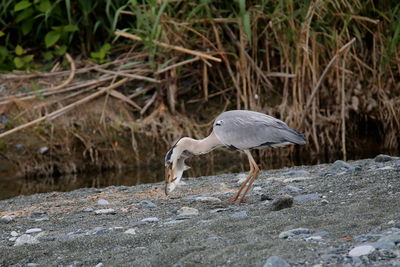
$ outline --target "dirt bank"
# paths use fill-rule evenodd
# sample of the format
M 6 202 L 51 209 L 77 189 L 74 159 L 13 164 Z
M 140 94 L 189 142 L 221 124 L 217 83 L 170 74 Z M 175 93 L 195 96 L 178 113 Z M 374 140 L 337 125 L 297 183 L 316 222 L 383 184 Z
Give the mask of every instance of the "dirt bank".
M 279 262 L 299 266 L 400 266 L 400 159 L 392 157 L 378 157 L 374 159 L 302 167 L 288 168 L 262 172 L 244 204 L 232 204 L 225 202 L 240 187 L 238 182 L 245 174 L 229 174 L 206 177 L 190 178 L 168 198 L 164 196 L 162 183 L 147 184 L 131 187 L 120 186 L 101 189 L 81 189 L 65 193 L 58 192 L 17 197 L 0 202 L 0 266 L 217 266 L 262 266 L 266 263 L 276 267 Z M 283 196 L 294 199 L 292 206 L 275 211 L 274 203 Z

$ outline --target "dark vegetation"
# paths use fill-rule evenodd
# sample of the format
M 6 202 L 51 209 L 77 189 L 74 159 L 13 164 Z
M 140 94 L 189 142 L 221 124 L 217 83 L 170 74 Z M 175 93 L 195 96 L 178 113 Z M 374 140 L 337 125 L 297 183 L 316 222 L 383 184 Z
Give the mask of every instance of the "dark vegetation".
M 325 1 L 267 1 L 185 1 L 181 0 L 161 1 L 79 0 L 75 1 L 25 0 L 19 1 L 5 0 L 0 3 L 0 68 L 5 73 L 0 75 L 0 150 L 1 160 L 9 163 L 22 174 L 59 174 L 84 170 L 123 167 L 133 162 L 142 163 L 157 158 L 157 163 L 161 163 L 166 147 L 180 136 L 185 135 L 200 138 L 208 134 L 214 116 L 227 109 L 250 109 L 276 116 L 306 135 L 309 144 L 303 147 L 260 151 L 260 155 L 272 157 L 278 154 L 294 157 L 300 152 L 310 154 L 339 153 L 345 158 L 348 153 L 369 147 L 400 150 L 400 110 L 400 2 L 387 0 Z

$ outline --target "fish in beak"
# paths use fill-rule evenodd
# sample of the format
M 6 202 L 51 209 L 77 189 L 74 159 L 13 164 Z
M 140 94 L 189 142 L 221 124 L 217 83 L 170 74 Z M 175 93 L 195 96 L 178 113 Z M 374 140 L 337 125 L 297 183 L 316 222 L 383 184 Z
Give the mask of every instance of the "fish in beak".
M 165 173 L 165 194 L 168 195 L 168 193 L 173 191 L 176 187 L 178 185 L 181 183 L 180 181 L 182 177 L 184 171 L 191 168 L 184 164 L 184 159 L 179 159 L 170 163 L 166 164 Z

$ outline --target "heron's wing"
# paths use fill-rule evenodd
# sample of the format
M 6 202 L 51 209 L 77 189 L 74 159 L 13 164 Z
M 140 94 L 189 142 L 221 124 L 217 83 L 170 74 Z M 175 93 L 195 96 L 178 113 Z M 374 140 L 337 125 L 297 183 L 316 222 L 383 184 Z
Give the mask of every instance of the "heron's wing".
M 282 121 L 267 115 L 257 112 L 236 110 L 225 112 L 218 116 L 214 124 L 214 131 L 216 135 L 224 145 L 234 149 L 247 149 L 264 147 L 269 146 L 280 146 L 290 144 L 304 144 L 305 142 L 304 136 L 290 128 Z

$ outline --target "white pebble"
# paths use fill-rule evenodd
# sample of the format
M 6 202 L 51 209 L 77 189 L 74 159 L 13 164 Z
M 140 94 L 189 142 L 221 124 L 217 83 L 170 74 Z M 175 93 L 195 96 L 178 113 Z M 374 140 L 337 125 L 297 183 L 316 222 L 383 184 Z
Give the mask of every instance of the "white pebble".
M 349 256 L 353 257 L 357 257 L 370 254 L 371 253 L 376 249 L 373 246 L 369 245 L 363 245 L 356 247 L 351 250 L 350 249 Z
M 196 201 L 205 202 L 220 202 L 222 201 L 218 198 L 214 197 L 200 196 L 201 197 L 196 197 L 195 199 Z
M 116 211 L 113 209 L 98 209 L 100 210 L 95 210 L 95 214 L 97 215 L 102 214 L 116 214 Z
M 132 228 L 131 228 L 127 230 L 123 233 L 129 234 L 133 234 L 132 235 L 136 234 L 136 230 Z
M 188 207 L 184 207 L 180 208 L 177 212 L 179 217 L 180 216 L 194 216 L 199 214 L 199 211 L 197 209 Z
M 40 228 L 34 228 L 26 230 L 26 232 L 24 233 L 29 234 L 42 232 L 42 229 Z
M 9 234 L 14 237 L 20 236 L 19 235 L 19 233 L 15 231 L 13 231 Z
M 107 200 L 103 199 L 99 199 L 97 202 L 98 205 L 109 205 L 110 204 Z
M 30 235 L 25 234 L 23 235 L 22 235 L 16 239 L 14 246 L 19 246 L 25 244 L 36 244 L 40 242 L 34 237 Z

